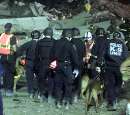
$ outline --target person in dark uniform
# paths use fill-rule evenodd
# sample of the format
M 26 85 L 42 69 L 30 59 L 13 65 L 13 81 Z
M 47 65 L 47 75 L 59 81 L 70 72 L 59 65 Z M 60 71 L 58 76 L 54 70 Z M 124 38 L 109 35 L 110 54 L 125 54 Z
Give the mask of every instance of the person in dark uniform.
M 95 39 L 95 44 L 92 50 L 92 54 L 96 56 L 97 56 L 97 57 L 100 61 L 102 57 L 104 52 L 104 47 L 105 47 L 107 42 L 107 38 L 104 28 L 97 28 L 96 32 L 95 33 L 95 37 L 94 35 Z
M 12 37 L 10 39 L 10 54 L 6 55 L 1 55 L 1 62 L 3 66 L 5 71 L 4 74 L 3 80 L 5 93 L 6 96 L 13 96 L 13 92 L 14 78 L 15 69 L 16 57 L 16 47 L 17 41 L 16 43 L 16 38 L 13 34 L 9 33 L 11 32 L 12 24 L 10 23 L 6 23 L 4 27 L 5 28 L 5 32 L 3 32 L 7 35 L 12 35 Z
M 80 36 L 80 32 L 78 28 L 73 28 L 72 31 L 72 37 L 73 37 L 71 41 L 71 42 L 74 46 L 76 51 L 77 51 L 78 57 L 79 69 L 79 73 L 78 77 L 74 80 L 74 93 L 75 91 L 74 98 L 74 102 L 78 102 L 77 101 L 80 96 L 81 86 L 81 78 L 83 70 L 83 66 L 84 64 L 83 59 L 85 56 L 85 44 Z
M 105 51 L 104 50 L 106 46 L 107 41 L 108 41 L 104 28 L 97 28 L 96 33 L 95 31 L 95 35 L 94 38 L 95 36 L 94 40 L 95 38 L 95 43 L 92 49 L 91 54 L 95 57 L 96 56 L 95 60 L 93 57 L 89 60 L 93 59 L 92 60 L 93 62 L 91 63 L 95 63 L 95 65 L 99 68 L 100 67 L 101 69 L 104 64 L 104 56 L 103 58 Z M 98 72 L 94 70 L 90 73 L 92 73 L 91 77 L 94 78 L 98 75 Z M 103 71 L 101 71 L 101 75 L 103 78 Z
M 28 42 L 27 42 L 21 46 L 20 47 L 17 52 L 18 55 L 22 55 L 25 54 L 26 56 L 26 62 L 25 66 L 26 64 L 25 68 L 26 72 L 27 85 L 29 96 L 32 98 L 33 95 L 36 87 L 35 85 L 36 85 L 35 81 L 36 82 L 35 76 L 36 74 L 34 72 L 34 67 L 35 51 L 37 42 L 40 37 L 40 32 L 37 30 L 35 30 L 31 32 L 31 36 L 32 40 Z
M 120 71 L 120 67 L 122 63 L 128 56 L 128 49 L 124 43 L 125 42 L 123 42 L 118 38 L 121 37 L 120 33 L 118 32 L 114 32 L 113 35 L 113 39 L 109 40 L 107 43 L 105 50 L 105 62 L 106 66 L 105 69 L 104 78 L 106 93 L 106 97 L 108 104 L 108 110 L 116 110 L 116 99 L 118 98 L 120 89 L 121 89 L 122 81 L 122 75 Z
M 38 75 L 38 84 L 41 96 L 41 97 L 43 100 L 46 99 L 46 93 L 48 96 L 48 102 L 49 104 L 52 100 L 53 90 L 54 86 L 54 82 L 53 73 L 51 69 L 49 68 L 49 64 L 51 60 L 50 57 L 51 57 L 51 53 L 53 48 L 53 45 L 55 41 L 53 38 L 53 32 L 52 28 L 49 27 L 47 28 L 43 31 L 43 36 L 42 36 L 43 38 L 42 39 L 38 41 L 36 48 L 35 67 L 36 65 L 35 70 L 37 71 Z
M 58 108 L 61 108 L 61 104 L 64 99 L 66 105 L 66 109 L 70 108 L 69 107 L 69 105 L 72 100 L 72 84 L 75 77 L 73 74 L 76 74 L 76 78 L 78 74 L 78 69 L 79 65 L 78 62 L 78 58 L 77 53 L 75 49 L 70 41 L 72 37 L 72 30 L 70 29 L 64 29 L 62 33 L 62 38 L 56 41 L 54 48 L 54 56 L 53 58 L 57 61 L 57 65 L 58 65 L 55 71 L 55 90 L 56 104 Z

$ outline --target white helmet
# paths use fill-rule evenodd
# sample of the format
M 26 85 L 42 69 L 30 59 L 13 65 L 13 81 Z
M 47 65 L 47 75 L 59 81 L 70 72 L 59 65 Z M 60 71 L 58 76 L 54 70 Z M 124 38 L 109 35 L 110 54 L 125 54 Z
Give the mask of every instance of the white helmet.
M 85 40 L 92 40 L 93 38 L 92 33 L 90 32 L 86 32 L 85 35 Z

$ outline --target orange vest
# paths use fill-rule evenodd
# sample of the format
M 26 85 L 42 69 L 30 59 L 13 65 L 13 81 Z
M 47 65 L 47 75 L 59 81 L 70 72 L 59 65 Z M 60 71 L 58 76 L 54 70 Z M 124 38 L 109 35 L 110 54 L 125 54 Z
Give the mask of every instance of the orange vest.
M 12 34 L 8 35 L 9 34 L 2 33 L 0 37 L 0 54 L 5 55 L 9 55 L 10 53 L 10 40 L 13 35 Z

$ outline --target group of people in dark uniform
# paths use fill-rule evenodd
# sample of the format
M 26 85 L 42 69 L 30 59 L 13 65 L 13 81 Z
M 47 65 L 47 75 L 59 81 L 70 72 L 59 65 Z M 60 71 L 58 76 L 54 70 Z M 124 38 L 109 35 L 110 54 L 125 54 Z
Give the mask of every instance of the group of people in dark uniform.
M 86 32 L 84 37 L 80 37 L 80 32 L 78 28 L 64 29 L 61 36 L 60 40 L 56 40 L 53 37 L 53 28 L 48 27 L 41 33 L 35 29 L 31 34 L 32 40 L 24 44 L 17 49 L 13 55 L 15 59 L 19 56 L 25 54 L 26 63 L 25 66 L 27 82 L 27 86 L 29 95 L 32 96 L 37 92 L 42 100 L 47 100 L 49 104 L 53 102 L 51 101 L 55 98 L 56 106 L 61 109 L 62 104 L 65 104 L 66 109 L 68 109 L 70 104 L 74 103 L 80 98 L 81 84 L 81 79 L 84 73 L 87 72 L 92 80 L 97 76 L 97 68 L 101 69 L 102 73 L 102 77 L 104 82 L 105 88 L 105 97 L 108 103 L 108 108 L 113 108 L 120 91 L 122 83 L 122 76 L 120 70 L 120 66 L 124 60 L 128 57 L 128 49 L 126 46 L 125 42 L 121 40 L 121 36 L 120 32 L 113 32 L 113 38 L 109 40 L 104 28 L 98 28 L 94 34 L 90 32 Z M 9 69 L 11 71 L 4 71 L 9 73 L 4 77 L 7 78 L 8 76 L 8 82 L 13 82 L 10 72 L 13 72 Z M 13 93 L 12 85 L 5 84 L 10 87 L 7 89 Z M 11 65 L 15 65 L 15 60 L 13 60 Z M 8 65 L 8 67 L 14 70 L 12 66 Z M 2 65 L 7 65 L 3 63 L 6 61 L 2 61 Z M 103 72 L 102 70 L 103 66 Z

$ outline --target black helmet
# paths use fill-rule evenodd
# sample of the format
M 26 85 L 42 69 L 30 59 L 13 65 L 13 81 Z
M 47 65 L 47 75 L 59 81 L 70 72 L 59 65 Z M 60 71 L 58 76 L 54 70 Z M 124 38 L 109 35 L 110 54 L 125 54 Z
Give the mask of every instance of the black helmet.
M 80 30 L 77 28 L 72 28 L 72 36 L 79 36 L 80 34 Z
M 7 28 L 9 29 L 13 26 L 12 25 L 11 23 L 6 23 L 4 27 L 5 28 Z
M 53 34 L 53 29 L 49 27 L 47 27 L 43 32 L 44 35 L 47 36 L 51 36 L 52 38 Z
M 65 38 L 65 37 L 72 38 L 72 29 L 64 29 L 62 33 L 62 37 Z
M 121 33 L 119 32 L 114 32 L 113 34 L 113 38 L 121 38 Z
M 40 32 L 41 31 L 35 30 L 31 32 L 31 35 L 32 39 L 39 39 L 41 35 Z
M 105 35 L 105 31 L 104 28 L 97 28 L 97 29 L 95 33 L 96 36 L 104 36 Z

